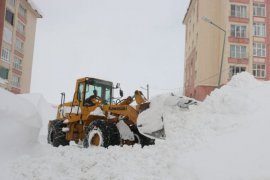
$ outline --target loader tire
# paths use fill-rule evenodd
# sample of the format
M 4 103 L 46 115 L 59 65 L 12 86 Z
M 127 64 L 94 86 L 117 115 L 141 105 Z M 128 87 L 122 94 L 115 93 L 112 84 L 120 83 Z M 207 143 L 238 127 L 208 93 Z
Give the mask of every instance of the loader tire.
M 55 147 L 59 147 L 60 145 L 65 146 L 69 145 L 69 141 L 67 140 L 66 139 L 66 133 L 62 131 L 62 128 L 67 126 L 60 120 L 53 120 L 52 122 L 51 120 L 48 129 L 48 135 L 47 139 L 48 143 Z
M 85 148 L 91 147 L 92 146 L 96 146 L 108 148 L 110 146 L 116 145 L 120 145 L 120 134 L 115 124 L 114 123 L 110 123 L 103 120 L 95 120 L 97 121 L 93 121 L 87 128 L 85 132 L 86 132 L 86 135 L 83 144 Z

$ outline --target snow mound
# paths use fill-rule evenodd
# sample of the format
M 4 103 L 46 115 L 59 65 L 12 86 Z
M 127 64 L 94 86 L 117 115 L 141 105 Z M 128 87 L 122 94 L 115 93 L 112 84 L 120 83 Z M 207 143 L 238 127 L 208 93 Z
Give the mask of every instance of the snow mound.
M 36 144 L 41 126 L 41 118 L 35 107 L 30 103 L 22 98 L 15 95 L 0 88 L 0 97 L 1 101 L 0 106 L 0 120 L 1 124 L 0 129 L 0 140 L 1 144 L 0 153 L 4 158 L 8 154 L 18 154 L 26 152 L 35 144 Z
M 168 95 L 164 95 L 158 96 L 151 101 L 151 108 L 143 113 L 147 120 L 154 121 L 162 114 L 164 118 L 165 129 L 167 137 L 165 141 L 156 141 L 155 145 L 142 148 L 138 145 L 132 146 L 101 148 L 92 148 L 86 149 L 73 146 L 54 148 L 45 144 L 38 150 L 36 155 L 30 155 L 22 157 L 15 162 L 12 167 L 14 179 L 28 180 L 35 179 L 56 179 L 116 179 L 170 179 L 199 180 L 210 180 L 214 179 L 223 180 L 255 180 L 270 179 L 270 143 L 269 139 L 270 135 L 270 113 L 268 104 L 270 101 L 270 83 L 255 80 L 250 74 L 242 73 L 237 75 L 226 85 L 221 88 L 216 90 L 203 102 L 198 104 L 198 106 L 190 106 L 189 110 L 178 107 L 180 97 Z M 151 123 L 145 120 L 143 123 Z M 154 126 L 158 126 L 153 122 Z
M 256 80 L 254 76 L 247 72 L 243 72 L 241 73 L 240 73 L 232 77 L 231 81 L 228 82 L 227 86 L 230 86 L 240 88 L 255 87 L 259 84 L 261 83 L 257 80 Z
M 54 120 L 56 117 L 57 112 L 57 108 L 53 106 L 54 105 L 48 103 L 43 96 L 44 95 L 38 94 L 21 94 L 23 95 L 18 95 L 29 102 L 36 107 L 36 109 L 38 112 L 42 120 L 42 127 L 40 133 L 40 135 L 47 135 L 47 127 L 49 120 Z
M 144 134 L 150 134 L 153 132 L 161 130 L 164 126 L 164 118 L 168 113 L 171 110 L 176 108 L 176 111 L 179 111 L 181 106 L 182 108 L 187 102 L 192 99 L 185 97 L 177 96 L 173 94 L 163 94 L 165 95 L 160 95 L 152 99 L 150 104 L 150 108 L 140 114 L 138 118 L 137 123 L 140 132 Z M 184 110 L 189 107 L 188 106 L 187 104 L 185 109 L 184 107 L 183 110 Z
M 267 87 L 268 82 L 261 82 L 257 80 L 250 74 L 245 72 L 233 76 L 232 80 L 226 85 L 220 89 L 217 89 L 210 94 L 203 103 L 203 107 L 207 108 L 214 113 L 227 114 L 238 114 L 249 113 L 256 110 L 261 109 L 264 102 L 265 97 L 268 93 L 266 89 L 270 87 Z

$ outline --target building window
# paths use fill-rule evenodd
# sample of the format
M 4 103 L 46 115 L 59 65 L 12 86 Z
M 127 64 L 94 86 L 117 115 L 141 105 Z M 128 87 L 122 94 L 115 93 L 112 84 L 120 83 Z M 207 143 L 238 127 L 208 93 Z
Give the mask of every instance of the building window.
M 9 70 L 3 67 L 0 67 L 0 78 L 4 79 L 8 79 L 8 72 Z
M 20 87 L 20 77 L 13 75 L 12 78 L 11 83 L 13 86 Z
M 6 21 L 10 23 L 12 25 L 14 25 L 14 13 L 13 13 L 8 9 L 6 9 L 6 13 L 5 17 Z
M 247 28 L 246 26 L 238 25 L 231 25 L 231 36 L 234 37 L 245 38 L 246 36 Z
M 233 76 L 237 74 L 238 73 L 240 73 L 246 71 L 246 67 L 236 66 L 230 66 L 230 72 L 229 77 L 231 80 L 232 76 Z
M 266 68 L 265 64 L 253 64 L 253 75 L 258 78 L 265 78 L 266 74 Z
M 254 23 L 253 26 L 253 32 L 254 36 L 258 36 L 265 37 L 266 35 L 266 27 L 264 23 Z
M 0 67 L 0 78 L 5 79 L 7 80 L 8 78 L 9 70 L 3 67 Z
M 245 50 L 247 50 L 246 46 L 236 45 L 231 45 L 230 48 L 230 56 L 231 58 L 235 58 L 242 59 L 247 57 L 246 54 L 247 56 L 247 51 Z
M 16 2 L 16 0 L 9 0 L 9 4 L 13 7 L 15 6 Z
M 262 43 L 253 43 L 253 56 L 264 57 L 266 57 L 266 45 Z
M 1 59 L 6 62 L 10 63 L 11 50 L 10 52 L 10 50 L 6 48 L 2 48 L 1 55 Z
M 25 18 L 26 16 L 27 11 L 21 4 L 19 7 L 19 15 L 20 15 Z
M 5 27 L 4 28 L 3 39 L 6 43 L 11 44 L 12 44 L 12 32 L 9 28 Z
M 16 40 L 16 49 L 20 51 L 23 51 L 24 45 L 24 44 L 21 40 L 17 39 Z
M 22 70 L 22 60 L 16 57 L 14 59 L 13 67 L 16 69 Z
M 231 16 L 236 17 L 242 18 L 246 18 L 247 16 L 247 8 L 246 6 L 238 5 L 231 5 Z
M 256 16 L 260 16 L 265 17 L 266 15 L 265 4 L 261 3 L 254 3 L 253 6 L 253 15 Z
M 21 34 L 25 34 L 25 25 L 19 21 L 18 22 L 17 27 L 17 31 L 21 33 Z

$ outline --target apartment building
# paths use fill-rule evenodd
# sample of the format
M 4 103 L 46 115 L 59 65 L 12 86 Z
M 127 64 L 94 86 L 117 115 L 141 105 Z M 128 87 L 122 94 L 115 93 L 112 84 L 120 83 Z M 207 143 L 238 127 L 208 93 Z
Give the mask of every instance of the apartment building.
M 270 80 L 270 58 L 269 54 L 270 50 L 270 25 L 270 0 L 191 0 L 187 11 L 183 21 L 186 27 L 185 52 L 185 67 L 184 92 L 186 96 L 192 97 L 198 100 L 202 100 L 220 85 L 224 85 L 236 74 L 243 71 L 247 71 L 254 75 L 259 80 Z M 223 51 L 224 46 L 224 56 L 222 59 Z M 224 34 L 225 36 L 225 46 L 224 43 Z
M 17 94 L 22 93 L 28 93 L 30 90 L 33 56 L 37 18 L 42 18 L 41 14 L 37 10 L 34 6 L 33 3 L 28 0 L 1 0 L 0 3 L 0 55 L 1 58 L 0 63 L 0 87 L 8 90 L 12 92 Z

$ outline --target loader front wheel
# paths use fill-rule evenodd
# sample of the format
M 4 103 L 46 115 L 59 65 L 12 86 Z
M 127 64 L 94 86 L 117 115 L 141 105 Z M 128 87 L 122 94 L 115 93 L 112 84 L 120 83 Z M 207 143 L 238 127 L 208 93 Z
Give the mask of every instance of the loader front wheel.
M 117 128 L 115 124 L 106 122 L 107 121 L 101 120 L 97 120 L 95 121 L 94 121 L 87 127 L 86 132 L 86 136 L 83 143 L 85 148 L 96 146 L 100 147 L 104 147 L 106 148 L 110 146 L 111 145 L 119 145 L 120 143 L 120 135 Z
M 64 125 L 63 122 L 59 120 L 52 120 L 54 121 L 50 121 L 48 128 L 48 135 L 47 139 L 48 143 L 55 147 L 57 147 L 61 145 L 64 146 L 69 145 L 69 141 L 66 140 L 66 132 L 65 134 L 62 130 L 63 127 L 65 127 L 65 123 Z
M 143 147 L 146 146 L 153 145 L 155 144 L 155 140 L 147 137 L 142 134 L 138 131 L 137 127 L 134 126 L 132 127 L 131 128 L 134 134 L 135 138 L 135 143 L 139 144 Z

